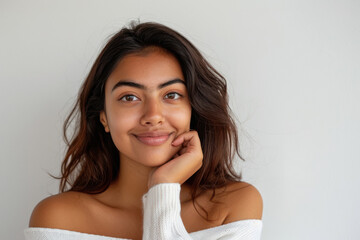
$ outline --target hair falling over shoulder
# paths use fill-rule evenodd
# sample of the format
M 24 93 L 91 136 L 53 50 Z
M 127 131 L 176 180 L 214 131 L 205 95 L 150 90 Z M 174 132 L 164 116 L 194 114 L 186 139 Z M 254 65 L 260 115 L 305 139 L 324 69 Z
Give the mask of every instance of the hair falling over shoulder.
M 208 63 L 197 49 L 187 39 L 177 32 L 161 24 L 149 22 L 140 24 L 134 22 L 128 27 L 124 27 L 110 39 L 97 58 L 80 89 L 77 100 L 69 115 L 66 119 L 63 128 L 65 141 L 67 145 L 67 151 L 61 166 L 60 187 L 60 192 L 70 191 L 77 191 L 89 193 L 99 193 L 105 191 L 108 187 L 117 177 L 119 173 L 119 153 L 112 140 L 110 134 L 104 131 L 99 119 L 99 114 L 104 108 L 104 100 L 105 96 L 104 87 L 106 81 L 118 62 L 126 55 L 139 52 L 148 47 L 158 47 L 164 49 L 174 55 L 180 63 L 183 72 L 192 109 L 191 128 L 197 131 L 201 141 L 203 153 L 203 166 L 186 182 L 193 187 L 193 200 L 198 191 L 213 189 L 224 186 L 228 183 L 241 180 L 241 174 L 236 173 L 233 167 L 233 159 L 236 153 L 244 161 L 239 151 L 237 128 L 231 115 L 231 111 L 228 104 L 228 100 L 226 80 Z M 70 139 L 67 135 L 71 129 Z

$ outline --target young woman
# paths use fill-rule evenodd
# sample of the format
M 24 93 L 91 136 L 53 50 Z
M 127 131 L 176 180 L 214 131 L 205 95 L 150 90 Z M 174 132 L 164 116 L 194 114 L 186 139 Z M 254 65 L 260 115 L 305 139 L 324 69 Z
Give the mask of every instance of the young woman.
M 35 207 L 30 220 L 29 228 L 25 229 L 25 235 L 27 240 L 44 239 L 58 240 L 93 239 L 234 239 L 260 239 L 262 224 L 262 197 L 253 185 L 240 181 L 242 177 L 233 170 L 232 161 L 235 153 L 239 154 L 237 130 L 230 114 L 225 80 L 202 56 L 190 42 L 174 30 L 156 23 L 143 23 L 124 28 L 112 37 L 98 57 L 80 90 L 78 99 L 64 126 L 64 133 L 68 148 L 62 167 L 60 194 L 46 198 Z M 70 141 L 66 134 L 72 120 L 76 120 L 75 130 Z

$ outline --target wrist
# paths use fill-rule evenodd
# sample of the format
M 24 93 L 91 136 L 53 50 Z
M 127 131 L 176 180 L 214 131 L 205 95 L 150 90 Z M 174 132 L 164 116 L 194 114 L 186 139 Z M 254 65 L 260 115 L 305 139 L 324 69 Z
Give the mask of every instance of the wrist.
M 159 184 L 166 183 L 177 183 L 176 181 L 172 181 L 168 179 L 164 178 L 151 178 L 148 184 L 148 187 L 149 189 L 154 186 Z

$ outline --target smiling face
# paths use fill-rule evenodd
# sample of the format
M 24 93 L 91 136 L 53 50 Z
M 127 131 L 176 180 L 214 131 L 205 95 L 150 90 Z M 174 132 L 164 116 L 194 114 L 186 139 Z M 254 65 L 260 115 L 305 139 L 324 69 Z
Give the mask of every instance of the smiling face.
M 174 154 L 179 150 L 179 147 L 174 147 L 170 144 L 177 136 L 189 130 L 190 126 L 191 112 L 191 108 L 183 75 L 180 65 L 176 58 L 172 55 L 164 50 L 155 48 L 151 48 L 137 54 L 130 54 L 124 57 L 118 64 L 108 79 L 105 86 L 105 111 L 100 113 L 100 121 L 104 125 L 105 131 L 110 132 L 113 141 L 120 153 L 120 161 L 131 160 L 146 166 L 153 167 L 158 166 L 171 159 Z

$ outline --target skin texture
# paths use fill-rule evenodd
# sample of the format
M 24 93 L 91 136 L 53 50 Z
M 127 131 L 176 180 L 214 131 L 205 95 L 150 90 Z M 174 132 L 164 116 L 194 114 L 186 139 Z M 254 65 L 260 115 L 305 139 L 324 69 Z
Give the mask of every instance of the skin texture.
M 142 196 L 155 184 L 168 182 L 182 184 L 180 196 L 181 206 L 181 217 L 188 232 L 197 231 L 244 219 L 262 219 L 262 199 L 260 194 L 254 187 L 247 183 L 241 182 L 230 184 L 224 189 L 216 189 L 215 201 L 221 201 L 220 205 L 209 201 L 212 191 L 206 191 L 196 198 L 197 203 L 207 210 L 212 221 L 205 221 L 194 208 L 190 194 L 191 188 L 183 183 L 201 167 L 203 155 L 197 131 L 189 131 L 191 115 L 191 108 L 185 85 L 181 82 L 184 78 L 179 63 L 175 57 L 161 49 L 151 48 L 139 54 L 126 55 L 119 63 L 108 79 L 105 86 L 105 110 L 101 112 L 99 121 L 103 124 L 104 130 L 110 134 L 120 153 L 120 170 L 118 179 L 111 184 L 107 190 L 102 193 L 93 195 L 77 192 L 66 192 L 46 198 L 35 207 L 29 223 L 29 227 L 41 227 L 56 228 L 101 235 L 135 239 L 142 239 Z

